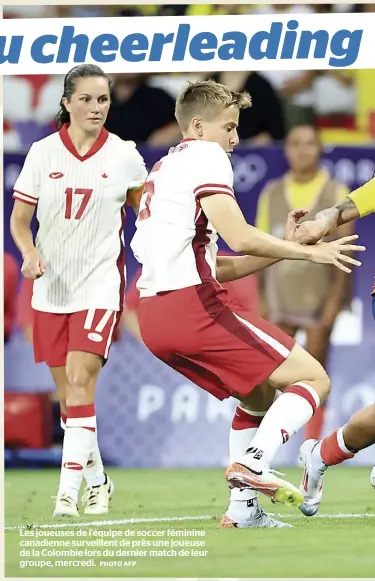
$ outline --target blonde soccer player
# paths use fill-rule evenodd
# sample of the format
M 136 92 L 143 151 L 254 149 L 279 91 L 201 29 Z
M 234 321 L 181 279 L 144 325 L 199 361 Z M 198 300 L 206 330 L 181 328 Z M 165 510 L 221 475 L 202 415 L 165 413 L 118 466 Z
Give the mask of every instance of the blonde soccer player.
M 251 105 L 248 93 L 237 93 L 214 81 L 192 83 L 179 96 L 176 106 L 176 117 L 183 135 L 182 142 L 155 164 L 148 177 L 137 220 L 137 229 L 131 244 L 136 257 L 142 265 L 142 274 L 137 284 L 140 291 L 139 321 L 142 337 L 147 347 L 162 361 L 220 400 L 233 396 L 251 409 L 252 393 L 257 385 L 270 377 L 270 391 L 278 389 L 283 392 L 270 407 L 243 452 L 238 451 L 226 472 L 226 478 L 230 487 L 254 489 L 282 503 L 297 505 L 303 502 L 303 495 L 294 485 L 277 477 L 270 467 L 280 446 L 303 427 L 330 392 L 330 381 L 322 366 L 290 337 L 268 322 L 229 303 L 227 293 L 220 283 L 247 276 L 284 258 L 332 264 L 349 273 L 348 265 L 359 265 L 358 261 L 345 254 L 347 250 L 363 249 L 352 244 L 353 236 L 332 242 L 309 246 L 278 239 L 247 224 L 237 203 L 233 187 L 233 172 L 229 156 L 239 141 L 237 132 L 240 110 Z M 217 257 L 217 240 L 219 234 L 234 252 L 245 255 Z M 242 517 L 247 522 L 256 515 L 254 511 Z
M 111 344 L 122 311 L 125 282 L 124 229 L 126 205 L 137 207 L 147 174 L 143 159 L 132 142 L 127 142 L 108 132 L 104 127 L 110 104 L 110 79 L 98 66 L 85 64 L 74 67 L 65 77 L 61 108 L 57 118 L 57 132 L 32 144 L 14 188 L 14 206 L 11 217 L 11 234 L 23 257 L 22 273 L 25 278 L 34 279 L 32 305 L 34 311 L 33 344 L 36 362 L 45 362 L 50 368 L 60 400 L 64 436 L 60 479 L 53 516 L 78 516 L 78 497 L 83 475 L 88 485 L 82 500 L 85 514 L 108 513 L 108 504 L 114 485 L 104 471 L 97 438 L 94 398 L 96 382 L 101 369 L 108 357 Z M 38 232 L 34 242 L 30 225 L 35 211 L 38 224 Z

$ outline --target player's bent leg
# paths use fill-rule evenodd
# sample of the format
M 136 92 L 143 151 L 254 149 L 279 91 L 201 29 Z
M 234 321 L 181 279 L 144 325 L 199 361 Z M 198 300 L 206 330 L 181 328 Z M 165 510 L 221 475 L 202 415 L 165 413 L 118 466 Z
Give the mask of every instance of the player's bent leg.
M 296 344 L 285 361 L 273 372 L 269 378 L 271 385 L 283 392 L 272 405 L 264 417 L 250 448 L 245 455 L 227 469 L 226 477 L 230 487 L 244 488 L 249 487 L 264 493 L 273 500 L 289 505 L 301 505 L 303 501 L 303 496 L 300 490 L 290 483 L 277 477 L 270 468 L 270 464 L 278 448 L 299 430 L 312 416 L 316 409 L 329 393 L 330 383 L 328 376 L 320 364 L 300 346 Z
M 326 370 L 330 346 L 330 338 L 332 329 L 325 327 L 313 327 L 306 329 L 306 349 Z M 323 428 L 325 418 L 326 402 L 324 402 L 316 411 L 314 415 L 305 426 L 304 435 L 304 439 L 320 439 Z
M 336 465 L 354 457 L 357 452 L 370 446 L 375 443 L 375 403 L 354 414 L 346 424 L 321 441 L 309 440 L 302 445 L 300 451 L 300 456 L 304 466 L 304 473 L 300 488 L 304 493 L 304 502 L 300 509 L 307 516 L 313 516 L 319 509 L 322 498 L 323 482 L 324 474 L 329 466 Z
M 250 446 L 252 441 L 267 410 L 270 406 L 275 396 L 269 388 L 268 384 L 262 384 L 254 389 L 252 393 L 241 401 L 236 409 L 229 435 L 229 450 L 230 462 L 234 462 L 238 457 L 243 455 Z M 230 491 L 230 500 L 229 505 L 221 521 L 221 528 L 273 528 L 290 527 L 292 526 L 270 517 L 259 505 L 256 491 L 250 488 L 242 490 L 233 487 Z
M 343 429 L 343 437 L 347 448 L 355 452 L 362 450 L 374 444 L 375 442 L 375 403 L 355 413 L 349 420 Z

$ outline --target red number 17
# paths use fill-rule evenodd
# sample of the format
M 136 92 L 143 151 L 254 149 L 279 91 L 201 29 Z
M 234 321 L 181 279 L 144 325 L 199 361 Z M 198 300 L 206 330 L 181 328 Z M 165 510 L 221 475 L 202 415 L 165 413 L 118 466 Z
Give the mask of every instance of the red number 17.
M 83 213 L 86 208 L 93 191 L 92 189 L 75 188 L 73 192 L 73 188 L 67 188 L 65 192 L 66 196 L 66 202 L 65 219 L 71 219 L 72 215 L 72 208 L 73 194 L 82 195 L 84 196 L 81 202 L 81 204 L 74 218 L 78 220 L 82 217 Z

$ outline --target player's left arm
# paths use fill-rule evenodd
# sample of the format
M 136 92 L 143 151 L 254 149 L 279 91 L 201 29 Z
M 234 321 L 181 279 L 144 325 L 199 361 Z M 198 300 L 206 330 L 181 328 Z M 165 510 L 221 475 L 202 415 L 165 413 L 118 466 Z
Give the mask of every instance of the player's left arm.
M 126 202 L 127 205 L 132 207 L 137 215 L 141 198 L 145 188 L 145 184 L 148 174 L 145 163 L 143 158 L 136 148 L 136 144 L 133 142 L 128 142 L 129 147 L 127 152 L 126 161 L 128 168 L 130 179 L 128 186 Z
M 218 256 L 216 262 L 216 278 L 221 283 L 233 281 L 242 278 L 266 268 L 279 261 L 279 259 L 275 259 L 251 256 Z
M 145 189 L 145 184 L 144 182 L 141 186 L 133 188 L 128 190 L 127 195 L 127 200 L 126 204 L 131 207 L 132 207 L 137 217 L 138 215 L 139 207 L 141 198 L 143 193 Z

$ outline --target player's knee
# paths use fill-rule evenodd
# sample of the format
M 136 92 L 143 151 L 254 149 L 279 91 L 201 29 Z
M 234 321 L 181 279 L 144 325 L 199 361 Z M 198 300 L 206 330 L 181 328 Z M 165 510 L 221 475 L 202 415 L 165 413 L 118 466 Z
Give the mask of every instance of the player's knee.
M 325 402 L 329 395 L 331 390 L 331 382 L 329 377 L 327 373 L 321 365 L 317 361 L 317 369 L 315 373 L 314 383 L 314 387 L 319 397 L 321 405 Z
M 73 366 L 71 367 L 68 366 L 66 370 L 66 377 L 67 381 L 66 390 L 66 399 L 68 403 L 72 401 L 72 399 L 77 402 L 84 403 L 85 398 L 88 392 L 88 388 L 90 383 L 90 375 L 88 371 L 84 366 L 80 367 Z
M 331 382 L 329 377 L 323 366 L 314 358 L 306 352 L 303 355 L 303 370 L 301 373 L 304 377 L 303 381 L 308 382 L 316 392 L 322 405 L 329 395 L 331 387 Z

